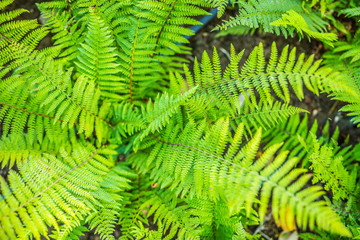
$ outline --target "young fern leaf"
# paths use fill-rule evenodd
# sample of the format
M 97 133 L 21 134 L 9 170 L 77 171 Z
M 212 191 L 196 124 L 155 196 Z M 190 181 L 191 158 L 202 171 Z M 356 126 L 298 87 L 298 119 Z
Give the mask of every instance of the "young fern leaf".
M 315 201 L 324 194 L 321 187 L 313 186 L 301 190 L 310 179 L 310 175 L 300 175 L 307 170 L 294 168 L 298 161 L 297 157 L 287 159 L 288 151 L 281 152 L 278 156 L 273 156 L 282 144 L 273 145 L 267 149 L 256 162 L 255 159 L 261 139 L 261 128 L 257 132 L 252 139 L 243 148 L 239 143 L 241 137 L 237 138 L 236 142 L 231 139 L 228 120 L 220 119 L 211 127 L 210 131 L 203 132 L 204 126 L 188 123 L 182 131 L 174 125 L 169 125 L 164 134 L 158 141 L 151 152 L 147 161 L 153 179 L 163 187 L 182 189 L 190 197 L 201 197 L 216 202 L 225 198 L 231 214 L 239 212 L 244 206 L 249 217 L 254 202 L 259 201 L 260 205 L 259 212 L 260 222 L 264 219 L 271 196 L 272 198 L 272 211 L 276 222 L 284 222 L 286 210 L 295 217 L 298 227 L 314 229 L 315 224 L 322 229 L 347 236 L 351 236 L 349 230 L 344 226 L 339 217 L 327 205 L 325 201 Z M 228 146 L 235 148 L 235 154 L 227 155 Z M 240 125 L 236 132 L 242 129 L 244 125 Z M 261 192 L 259 197 L 257 191 Z M 189 185 L 193 186 L 190 190 Z
M 281 19 L 279 19 L 271 23 L 272 27 L 273 26 L 281 27 L 280 26 L 287 28 L 289 26 L 290 26 L 296 29 L 297 32 L 301 39 L 305 33 L 310 39 L 310 37 L 315 38 L 321 41 L 325 42 L 331 46 L 333 46 L 332 42 L 337 40 L 337 35 L 333 33 L 324 33 L 315 31 L 311 29 L 305 20 L 300 14 L 293 10 L 290 10 L 286 12 L 286 13 L 282 15 Z
M 120 100 L 120 96 L 115 93 L 119 92 L 122 89 L 123 79 L 119 77 L 119 64 L 116 63 L 117 59 L 116 49 L 114 45 L 114 40 L 108 28 L 100 17 L 94 13 L 90 13 L 88 28 L 88 33 L 79 50 L 80 53 L 76 62 L 75 63 L 79 70 L 79 73 L 88 75 L 91 79 L 95 81 L 96 85 L 100 90 L 101 95 L 109 100 L 116 101 Z

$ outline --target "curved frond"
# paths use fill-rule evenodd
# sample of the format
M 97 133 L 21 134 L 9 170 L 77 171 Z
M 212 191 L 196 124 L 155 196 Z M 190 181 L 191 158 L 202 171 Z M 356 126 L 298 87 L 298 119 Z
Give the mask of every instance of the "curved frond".
M 151 175 L 162 187 L 179 188 L 190 196 L 205 197 L 215 202 L 225 199 L 231 213 L 236 213 L 244 206 L 249 216 L 254 202 L 259 201 L 260 205 L 259 211 L 260 221 L 264 219 L 268 204 L 272 197 L 272 210 L 275 221 L 285 222 L 285 211 L 295 216 L 298 227 L 314 229 L 315 224 L 321 228 L 340 234 L 351 235 L 339 218 L 324 201 L 315 201 L 319 197 L 323 196 L 324 192 L 321 187 L 313 186 L 302 189 L 311 177 L 303 174 L 307 170 L 294 168 L 298 161 L 297 158 L 287 158 L 288 152 L 284 151 L 275 157 L 275 154 L 282 144 L 277 144 L 270 147 L 255 161 L 261 139 L 261 129 L 259 129 L 252 139 L 244 147 L 241 143 L 241 136 L 233 140 L 230 134 L 228 121 L 220 118 L 210 130 L 204 133 L 201 126 L 189 123 L 182 131 L 175 125 L 169 125 L 150 154 L 147 163 L 151 170 Z M 241 124 L 235 131 L 240 133 L 243 127 Z M 193 186 L 190 190 L 189 185 Z

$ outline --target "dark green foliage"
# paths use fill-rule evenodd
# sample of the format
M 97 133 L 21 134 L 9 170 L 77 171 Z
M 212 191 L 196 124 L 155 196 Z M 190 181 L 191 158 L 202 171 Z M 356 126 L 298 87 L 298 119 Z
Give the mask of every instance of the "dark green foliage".
M 307 2 L 288 0 L 275 5 L 272 1 L 240 1 L 240 16 L 219 27 L 221 29 L 236 23 L 252 28 L 262 26 L 264 31 L 293 36 L 294 31 L 323 41 L 335 47 L 326 54 L 324 63 L 286 46 L 279 52 L 274 42 L 270 56 L 266 60 L 262 43 L 254 48 L 244 64 L 240 65 L 244 51 L 237 53 L 231 45 L 231 60 L 224 72 L 215 48 L 211 58 L 206 51 L 191 69 L 183 55 L 190 53 L 185 36 L 194 34 L 186 27 L 200 23 L 193 17 L 207 14 L 204 8 L 219 7 L 219 16 L 223 14 L 227 0 L 132 1 L 128 0 L 58 0 L 38 4 L 43 16 L 48 19 L 43 27 L 33 21 L 17 21 L 16 17 L 25 10 L 5 11 L 11 0 L 0 1 L 0 158 L 1 168 L 12 167 L 6 178 L 0 177 L 0 239 L 76 239 L 91 229 L 103 239 L 114 239 L 114 228 L 119 225 L 122 239 L 260 239 L 249 232 L 249 226 L 261 224 L 270 211 L 276 223 L 292 223 L 303 230 L 313 230 L 318 234 L 304 233 L 303 237 L 332 238 L 359 236 L 359 169 L 357 165 L 359 146 L 338 145 L 339 130 L 329 136 L 326 124 L 322 137 L 318 137 L 319 127 L 315 121 L 309 128 L 307 111 L 289 104 L 294 100 L 303 101 L 305 88 L 316 94 L 327 92 L 332 98 L 350 103 L 341 108 L 352 116 L 355 123 L 360 121 L 358 34 L 347 33 L 347 41 L 331 43 L 337 35 L 325 32 L 328 19 L 322 17 L 328 8 L 350 17 L 358 18 L 357 9 L 351 0 L 346 10 L 342 0 L 337 6 L 329 0 Z M 54 44 L 46 49 L 36 49 L 40 40 L 51 31 Z

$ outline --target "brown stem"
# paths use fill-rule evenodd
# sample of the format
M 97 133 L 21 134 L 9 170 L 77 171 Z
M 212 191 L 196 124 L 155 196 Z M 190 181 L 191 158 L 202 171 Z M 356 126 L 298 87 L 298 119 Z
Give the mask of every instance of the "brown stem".
M 140 22 L 140 19 L 138 19 L 134 41 L 131 57 L 130 69 L 129 86 L 130 102 L 132 105 L 133 101 L 132 84 L 133 77 L 134 59 L 136 44 L 138 35 L 138 31 Z
M 43 114 L 29 111 L 25 108 L 20 108 L 16 106 L 9 104 L 1 102 L 0 101 L 0 105 L 4 105 L 18 110 L 24 112 L 34 115 L 44 117 L 44 118 L 55 119 L 55 117 L 50 116 Z M 57 119 L 58 122 L 63 122 L 65 121 L 61 119 Z M 80 124 L 76 122 L 77 123 L 73 123 L 76 125 Z
M 156 52 L 158 45 L 160 37 L 163 31 L 165 26 L 170 18 L 170 16 L 174 8 L 177 1 L 178 0 L 175 0 L 173 3 L 173 4 L 166 18 L 164 23 L 161 28 L 157 36 L 156 42 L 154 50 L 154 52 Z

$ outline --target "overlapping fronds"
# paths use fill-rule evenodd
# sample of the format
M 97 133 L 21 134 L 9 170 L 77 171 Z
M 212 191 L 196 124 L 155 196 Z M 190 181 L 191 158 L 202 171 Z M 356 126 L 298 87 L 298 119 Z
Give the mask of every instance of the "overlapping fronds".
M 196 224 L 199 220 L 191 216 L 192 213 L 189 206 L 182 200 L 177 198 L 176 194 L 172 192 L 168 191 L 157 191 L 152 194 L 151 198 L 144 202 L 140 209 L 143 209 L 147 211 L 148 216 L 154 216 L 154 222 L 161 226 L 162 235 L 166 235 L 161 239 L 173 239 L 175 236 L 179 239 L 188 239 L 190 240 L 199 239 L 199 233 L 201 232 L 201 228 Z
M 243 125 L 239 125 L 235 132 L 234 138 L 230 135 L 228 119 L 219 119 L 209 131 L 204 132 L 204 123 L 199 125 L 190 123 L 182 130 L 174 124 L 169 125 L 163 133 L 156 138 L 158 142 L 150 153 L 146 163 L 151 172 L 152 178 L 162 187 L 176 188 L 178 192 L 193 197 L 207 198 L 215 202 L 225 198 L 231 214 L 238 212 L 244 206 L 249 216 L 254 202 L 259 201 L 260 205 L 259 212 L 260 222 L 264 219 L 270 199 L 272 197 L 272 210 L 275 221 L 285 221 L 285 212 L 296 217 L 296 222 L 299 227 L 313 229 L 315 225 L 332 232 L 350 236 L 350 233 L 341 222 L 339 218 L 327 205 L 325 201 L 316 201 L 316 199 L 324 194 L 320 186 L 312 186 L 301 190 L 309 180 L 310 175 L 301 175 L 307 170 L 294 168 L 298 161 L 296 157 L 287 159 L 288 151 L 281 152 L 278 156 L 273 156 L 283 144 L 277 144 L 270 147 L 255 161 L 261 139 L 261 129 L 258 130 L 251 141 L 247 142 L 245 146 L 241 145 L 243 130 Z M 261 192 L 259 197 L 257 191 Z
M 106 149 L 95 149 L 90 146 L 86 148 L 79 145 L 70 152 L 67 152 L 63 147 L 57 155 L 45 153 L 40 157 L 29 156 L 29 160 L 18 166 L 19 172 L 11 171 L 9 175 L 9 186 L 1 176 L 1 191 L 4 199 L 0 203 L 0 235 L 8 237 L 10 239 L 26 239 L 32 236 L 36 239 L 40 239 L 40 235 L 47 236 L 48 232 L 48 226 L 52 225 L 57 232 L 65 226 L 70 226 L 75 224 L 90 212 L 96 208 L 96 204 L 100 197 L 104 204 L 106 196 L 99 194 L 100 184 L 103 181 L 102 176 L 106 175 L 113 164 L 112 158 L 107 158 L 103 155 L 113 154 L 113 151 Z M 106 195 L 107 199 L 111 195 Z
M 318 124 L 316 120 L 314 122 L 310 127 L 308 124 L 308 117 L 307 113 L 302 120 L 298 114 L 291 117 L 287 120 L 275 126 L 268 131 L 264 131 L 263 136 L 263 142 L 267 144 L 265 149 L 275 144 L 284 143 L 280 149 L 283 151 L 289 151 L 289 157 L 297 157 L 302 160 L 303 160 L 307 153 L 304 149 L 304 144 L 306 143 L 310 144 L 312 141 L 314 135 L 315 137 L 318 129 Z M 307 162 L 303 162 L 304 166 Z
M 289 53 L 288 47 L 284 48 L 279 58 L 278 51 L 275 44 L 273 44 L 270 59 L 266 64 L 262 43 L 252 51 L 244 66 L 239 71 L 238 66 L 244 52 L 237 54 L 232 46 L 231 51 L 231 60 L 224 73 L 221 72 L 220 61 L 216 49 L 214 49 L 212 61 L 205 51 L 202 57 L 201 65 L 195 60 L 193 75 L 186 66 L 184 67 L 185 77 L 178 73 L 170 74 L 170 89 L 173 94 L 182 93 L 194 86 L 198 86 L 195 97 L 189 100 L 185 107 L 189 117 L 195 119 L 205 119 L 209 124 L 221 117 L 228 117 L 236 123 L 243 122 L 247 130 L 251 133 L 251 129 L 261 126 L 265 129 L 270 128 L 280 122 L 286 120 L 289 116 L 304 111 L 299 108 L 289 106 L 290 98 L 293 90 L 300 100 L 304 98 L 303 85 L 318 95 L 323 88 L 323 82 L 339 76 L 329 68 L 320 67 L 320 61 L 313 62 L 313 55 L 306 60 L 303 53 L 297 58 L 295 48 Z M 273 92 L 278 98 L 273 98 Z M 284 103 L 276 100 L 281 99 Z M 216 116 L 212 113 L 216 112 Z
M 359 71 L 360 60 L 352 64 L 347 60 L 340 61 L 335 58 L 340 56 L 332 54 L 331 58 L 326 61 L 327 65 L 334 64 L 331 66 L 341 71 L 341 77 L 337 78 L 337 82 L 329 81 L 331 80 L 326 81 L 326 85 L 328 86 L 327 91 L 333 99 L 339 100 L 348 104 L 340 109 L 342 111 L 348 112 L 347 115 L 352 116 L 351 121 L 356 124 L 360 123 L 360 100 L 359 96 L 360 92 L 360 69 Z
M 131 136 L 144 128 L 146 125 L 142 117 L 141 113 L 139 109 L 130 104 L 120 104 L 113 106 L 114 110 L 113 111 L 114 115 L 112 119 L 113 119 L 113 126 L 115 127 L 116 131 L 114 132 L 114 136 L 120 144 L 122 142 L 122 138 L 125 138 Z
M 358 30 L 353 39 L 352 42 L 346 42 L 340 41 L 336 43 L 335 42 L 335 47 L 331 52 L 331 54 L 333 54 L 337 56 L 339 60 L 351 59 L 350 64 L 352 64 L 360 60 L 359 52 L 360 50 L 360 38 L 359 40 L 360 34 L 360 30 Z
M 137 19 L 133 17 L 126 18 L 129 22 L 129 29 L 120 35 L 117 41 L 121 49 L 119 56 L 120 58 L 120 70 L 126 84 L 120 92 L 123 101 L 134 103 L 141 105 L 140 100 L 144 97 L 155 97 L 157 92 L 164 88 L 160 85 L 162 84 L 166 86 L 166 82 L 163 81 L 163 77 L 164 71 L 159 62 L 155 59 L 151 58 L 155 44 L 148 41 L 145 36 L 147 32 L 146 21 L 142 19 Z
M 19 126 L 24 126 L 29 115 L 36 115 L 32 118 L 32 124 L 39 125 L 33 122 L 43 118 L 50 119 L 53 123 L 60 122 L 62 127 L 66 126 L 71 127 L 78 123 L 78 133 L 84 133 L 88 137 L 93 133 L 95 124 L 95 118 L 110 126 L 108 120 L 98 116 L 99 109 L 98 104 L 100 93 L 93 80 L 84 75 L 78 77 L 74 86 L 71 80 L 73 70 L 70 68 L 65 73 L 61 64 L 56 64 L 51 57 L 47 57 L 43 54 L 35 51 L 31 52 L 21 46 L 12 42 L 12 47 L 17 56 L 20 67 L 16 70 L 16 75 L 12 76 L 5 82 L 8 86 L 15 83 L 15 87 L 22 85 L 22 92 L 24 92 L 20 99 L 15 99 L 11 96 L 13 88 L 6 88 L 6 85 L 2 86 L 1 102 L 5 102 L 1 108 L 3 120 L 6 130 L 15 120 L 15 114 L 19 111 L 25 116 L 21 118 L 22 124 Z M 30 108 L 34 108 L 34 113 L 26 109 L 28 103 L 31 103 Z M 17 104 L 10 104 L 15 101 Z
M 131 186 L 131 192 L 122 192 L 121 196 L 123 200 L 122 201 L 122 207 L 119 213 L 119 220 L 118 224 L 121 226 L 121 232 L 122 234 L 119 239 L 122 240 L 136 239 L 135 229 L 140 228 L 144 225 L 149 225 L 148 219 L 145 211 L 140 208 L 145 201 L 149 199 L 149 192 L 151 192 L 152 184 L 150 180 L 147 175 L 139 174 L 141 173 L 134 169 L 133 174 L 131 171 L 128 175 L 128 179 L 132 179 Z M 137 156 L 141 158 L 140 154 Z
M 35 48 L 43 37 L 47 35 L 48 32 L 46 28 L 40 27 L 36 20 L 16 20 L 15 21 L 16 17 L 27 11 L 24 9 L 17 9 L 17 10 L 2 12 L 0 14 L 0 50 L 1 54 L 0 59 L 0 77 L 4 76 L 7 73 L 16 67 L 16 65 L 11 66 L 13 67 L 4 68 L 4 66 L 9 64 L 16 58 L 12 53 L 11 48 L 9 48 L 9 39 L 15 42 L 22 43 L 26 45 L 31 49 L 35 49 Z M 13 0 L 7 0 L 5 1 L 1 1 L 0 11 L 4 11 L 9 5 L 13 3 Z
M 267 0 L 263 1 L 256 0 L 252 1 L 239 1 L 239 14 L 235 17 L 231 17 L 229 21 L 225 21 L 222 25 L 219 25 L 214 29 L 221 30 L 237 25 L 247 26 L 251 28 L 257 28 L 261 27 L 265 32 L 276 33 L 278 36 L 281 32 L 286 38 L 288 35 L 293 36 L 294 28 L 283 27 L 282 25 L 276 26 L 271 23 L 283 17 L 285 13 L 291 10 L 297 13 L 302 18 L 302 27 L 309 28 L 309 30 L 316 32 L 320 35 L 326 28 L 326 22 L 314 12 L 310 12 L 302 8 L 302 1 L 298 0 L 289 0 L 279 1 Z
M 63 64 L 67 66 L 71 66 L 72 61 L 76 59 L 79 54 L 80 43 L 84 42 L 85 36 L 84 32 L 86 26 L 81 18 L 76 19 L 74 15 L 73 17 L 70 12 L 65 11 L 61 12 L 54 12 L 52 7 L 51 11 L 42 5 L 48 2 L 39 4 L 39 8 L 41 11 L 43 18 L 48 19 L 45 24 L 50 30 L 54 35 L 51 39 L 54 41 L 53 48 L 54 52 L 54 56 L 61 60 Z

